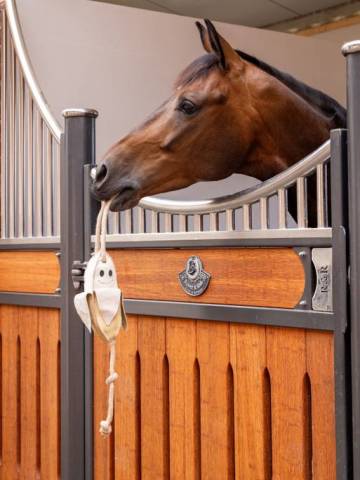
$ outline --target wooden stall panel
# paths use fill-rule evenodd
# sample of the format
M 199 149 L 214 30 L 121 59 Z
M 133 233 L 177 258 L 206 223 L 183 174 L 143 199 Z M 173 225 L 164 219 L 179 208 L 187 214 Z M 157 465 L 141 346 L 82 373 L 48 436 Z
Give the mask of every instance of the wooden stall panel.
M 271 381 L 272 437 L 272 449 L 273 453 L 272 464 L 272 480 L 281 480 L 288 478 L 294 480 L 308 480 L 312 461 L 308 456 L 306 422 L 306 418 L 304 406 L 304 380 L 306 369 L 305 331 L 301 330 L 267 327 L 267 363 L 269 368 Z
M 233 404 L 233 375 L 230 360 L 229 325 L 212 322 L 197 322 L 197 353 L 199 361 L 200 371 L 201 459 L 201 478 L 205 480 L 235 479 L 234 425 Z
M 326 332 L 306 331 L 307 371 L 310 379 L 311 391 L 312 440 L 312 460 L 313 478 L 317 480 L 335 480 L 336 474 L 335 429 L 335 395 L 334 362 L 334 350 L 333 337 L 332 333 Z
M 170 442 L 170 480 L 195 480 L 200 478 L 200 378 L 198 365 L 196 361 L 196 322 L 192 320 L 172 319 L 166 319 L 166 350 L 169 362 L 169 402 Z
M 60 279 L 60 267 L 55 252 L 43 251 L 2 251 L 0 254 L 0 291 L 7 292 L 51 293 L 54 293 L 59 285 Z
M 270 393 L 266 375 L 266 327 L 261 326 L 241 325 L 231 324 L 230 328 L 231 342 L 231 361 L 234 371 L 235 430 L 236 460 L 236 471 L 241 473 L 243 480 L 271 480 L 271 418 Z
M 160 480 L 169 479 L 169 416 L 168 393 L 168 365 L 165 355 L 165 319 L 158 317 L 148 317 L 138 324 L 138 345 L 140 357 L 141 379 L 141 399 L 140 403 L 141 415 L 141 480 Z
M 140 358 L 137 351 L 137 316 L 128 316 L 128 328 L 126 332 L 122 332 L 117 341 L 117 349 L 118 353 L 117 358 L 116 369 L 120 374 L 117 383 L 117 391 L 115 407 L 115 421 L 116 443 L 115 466 L 115 477 L 124 480 L 137 480 L 141 479 L 140 448 L 141 429 L 140 418 Z M 122 374 L 126 371 L 126 375 Z
M 21 479 L 25 480 L 60 479 L 60 395 L 59 314 L 58 310 L 1 305 L 0 310 L 1 356 L 1 393 L 0 416 L 2 424 L 0 478 L 6 480 Z
M 302 263 L 295 251 L 289 248 L 242 248 L 222 249 L 140 250 L 115 250 L 111 253 L 114 259 L 118 272 L 119 282 L 124 290 L 125 298 L 180 301 L 291 308 L 297 305 L 303 294 L 305 282 L 304 271 Z M 204 268 L 211 276 L 209 287 L 203 295 L 194 298 L 185 293 L 179 283 L 178 274 L 185 269 L 186 262 L 190 255 L 197 255 L 201 258 Z
M 108 353 L 104 343 L 95 342 L 95 480 L 137 480 L 141 479 L 190 480 L 222 479 L 263 480 L 329 480 L 336 479 L 334 389 L 333 333 L 286 328 L 140 316 L 129 316 L 129 329 L 119 334 L 117 368 L 120 377 L 116 385 L 116 397 L 114 431 L 110 439 L 103 439 L 98 432 L 98 423 L 106 413 L 107 389 L 104 382 L 107 375 Z

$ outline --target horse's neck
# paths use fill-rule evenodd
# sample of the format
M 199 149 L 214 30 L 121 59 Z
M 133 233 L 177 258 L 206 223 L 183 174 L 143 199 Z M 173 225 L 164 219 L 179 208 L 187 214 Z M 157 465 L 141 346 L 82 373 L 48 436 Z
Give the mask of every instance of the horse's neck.
M 253 158 L 249 158 L 246 173 L 256 177 L 264 181 L 281 172 L 300 160 L 320 146 L 329 136 L 329 132 L 332 127 L 331 122 L 315 109 L 308 105 L 296 96 L 291 96 L 287 106 L 281 111 L 275 109 L 275 113 L 267 112 L 262 116 L 266 123 L 267 135 L 260 136 L 253 151 Z M 316 181 L 309 179 L 307 183 L 308 209 L 308 223 L 311 227 L 316 226 Z M 297 205 L 296 190 L 294 186 L 288 190 L 288 210 L 293 217 L 297 219 Z

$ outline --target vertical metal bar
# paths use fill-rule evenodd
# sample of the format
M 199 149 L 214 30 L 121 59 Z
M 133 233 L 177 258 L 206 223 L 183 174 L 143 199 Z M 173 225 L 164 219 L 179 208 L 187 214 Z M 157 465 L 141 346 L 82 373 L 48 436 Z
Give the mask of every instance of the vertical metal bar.
M 59 182 L 60 176 L 60 146 L 55 139 L 53 139 L 54 145 L 54 161 L 55 165 L 54 167 L 55 177 L 53 186 L 54 192 L 54 235 L 60 235 L 60 212 L 61 208 L 60 207 L 61 203 L 60 198 L 61 193 L 60 192 L 60 180 Z
M 27 198 L 26 205 L 27 203 L 26 220 L 26 234 L 29 238 L 34 235 L 33 224 L 33 102 L 29 90 L 27 90 L 27 134 L 26 132 L 27 140 L 27 156 L 26 154 L 27 162 L 27 178 L 26 176 L 27 185 L 26 190 L 27 194 Z
M 165 213 L 164 216 L 164 231 L 168 233 L 173 231 L 173 219 L 171 214 L 169 213 Z
M 235 228 L 235 213 L 233 209 L 227 209 L 226 212 L 226 230 L 229 231 L 233 231 Z
M 218 213 L 216 212 L 212 212 L 214 213 L 210 213 L 210 231 L 218 231 L 219 227 L 219 220 Z
M 305 197 L 305 181 L 304 177 L 299 177 L 296 182 L 297 202 L 297 220 L 298 228 L 306 228 L 307 224 L 306 214 Z
M 264 197 L 260 198 L 260 226 L 261 230 L 266 230 L 268 227 L 268 209 L 267 198 L 262 198 Z
M 158 213 L 154 211 L 151 211 L 151 232 L 154 233 L 158 233 L 159 229 L 159 222 Z
M 331 209 L 333 221 L 333 253 L 332 257 L 333 269 L 333 305 L 335 317 L 334 350 L 335 374 L 335 409 L 336 431 L 336 449 L 337 467 L 336 478 L 340 480 L 348 479 L 351 468 L 349 464 L 349 446 L 351 442 L 348 437 L 347 427 L 351 416 L 351 406 L 349 390 L 347 383 L 348 373 L 351 366 L 346 364 L 347 350 L 347 318 L 348 314 L 347 295 L 348 280 L 347 275 L 347 249 L 345 233 L 348 229 L 347 168 L 347 131 L 338 129 L 331 132 Z
M 18 147 L 17 151 L 18 159 L 18 192 L 17 231 L 17 236 L 21 238 L 24 236 L 24 81 L 19 64 L 17 61 L 18 81 L 17 86 L 18 108 Z
M 86 441 L 85 437 L 91 433 L 88 415 L 92 421 L 91 406 L 85 404 L 91 400 L 85 397 L 88 387 L 86 383 L 86 338 L 84 334 L 84 326 L 76 314 L 73 300 L 76 293 L 72 280 L 71 272 L 73 260 L 85 260 L 85 244 L 89 252 L 89 238 L 85 238 L 84 231 L 84 165 L 94 156 L 94 135 L 95 111 L 65 111 L 64 115 L 65 119 L 65 132 L 61 140 L 62 149 L 61 170 L 61 263 L 62 267 L 61 286 L 62 307 L 61 312 L 61 465 L 61 475 L 63 479 L 84 479 L 86 471 L 90 480 L 92 473 L 92 439 Z
M 53 188 L 52 181 L 52 140 L 51 133 L 48 128 L 45 127 L 45 132 L 44 138 L 45 142 L 44 157 L 44 236 L 51 236 L 53 228 L 52 227 L 52 192 Z
M 201 214 L 195 214 L 194 217 L 194 231 L 202 231 L 203 229 L 203 219 Z
M 137 207 L 137 217 L 138 229 L 138 233 L 145 233 L 145 210 L 141 207 Z
M 8 107 L 9 109 L 8 124 L 7 124 L 9 144 L 8 145 L 8 170 L 7 189 L 8 215 L 8 235 L 10 238 L 14 237 L 15 229 L 15 150 L 15 111 L 15 68 L 14 66 L 15 54 L 13 46 L 11 42 L 9 42 L 9 69 L 8 73 L 9 99 L 9 103 Z
M 244 204 L 243 207 L 243 228 L 245 231 L 249 231 L 251 228 L 251 222 L 252 224 L 250 217 L 250 207 L 248 204 Z
M 360 123 L 360 40 L 343 45 L 343 52 L 347 57 L 347 105 L 348 145 L 348 198 L 350 273 L 350 306 L 351 340 L 352 401 L 353 469 L 353 479 L 360 478 L 360 347 L 360 257 L 359 253 L 360 235 L 360 137 L 359 133 Z
M 324 168 L 323 164 L 317 165 L 316 172 L 317 194 L 317 224 L 318 228 L 322 228 L 325 226 L 325 222 L 324 199 Z
M 187 230 L 187 216 L 184 214 L 180 214 L 179 217 L 179 232 L 186 232 Z
M 119 232 L 120 220 L 120 216 L 119 212 L 113 212 L 113 230 L 115 234 L 118 234 Z
M 286 227 L 286 200 L 285 189 L 281 187 L 278 191 L 278 217 L 279 229 L 285 229 Z
M 84 372 L 85 378 L 85 390 L 84 388 L 85 402 L 84 410 L 85 418 L 85 441 L 84 445 L 85 449 L 85 480 L 93 480 L 93 438 L 94 434 L 93 421 L 94 404 L 93 385 L 94 362 L 93 347 L 93 336 L 85 328 L 84 345 L 84 350 L 85 368 Z M 91 169 L 96 166 L 95 131 L 95 118 L 93 118 L 92 125 L 89 126 L 90 130 L 89 147 L 91 153 L 88 159 L 90 163 L 84 166 L 84 259 L 90 258 L 92 249 L 91 236 L 95 228 L 97 215 L 100 205 L 91 194 Z M 117 217 L 119 220 L 119 214 L 117 213 Z
M 133 225 L 132 217 L 132 211 L 133 210 L 129 209 L 124 212 L 125 218 L 125 233 L 130 234 L 132 233 L 132 223 Z
M 0 172 L 1 178 L 1 189 L 0 193 L 1 197 L 1 238 L 6 237 L 6 204 L 7 200 L 6 189 L 7 163 L 7 110 L 6 106 L 7 92 L 7 30 L 7 24 L 5 11 L 3 10 L 1 15 L 2 19 L 2 34 L 1 57 L 2 66 L 1 67 L 1 168 Z
M 34 209 L 35 231 L 35 236 L 41 237 L 43 234 L 43 227 L 42 223 L 43 213 L 42 190 L 43 150 L 43 140 L 42 142 L 43 134 L 43 124 L 42 119 L 39 112 L 37 108 L 35 110 L 36 138 L 35 151 L 35 163 L 34 174 L 35 178 L 34 193 Z

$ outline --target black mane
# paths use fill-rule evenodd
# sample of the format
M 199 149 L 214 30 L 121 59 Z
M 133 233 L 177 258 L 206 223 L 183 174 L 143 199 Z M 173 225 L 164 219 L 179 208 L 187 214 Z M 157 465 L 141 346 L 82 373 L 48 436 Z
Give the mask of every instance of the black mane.
M 337 101 L 328 95 L 298 80 L 289 74 L 285 73 L 266 63 L 240 50 L 235 50 L 240 57 L 277 79 L 302 98 L 311 105 L 315 107 L 334 123 L 332 128 L 346 128 L 346 109 L 340 105 Z M 175 83 L 175 88 L 191 83 L 197 79 L 208 75 L 209 71 L 218 66 L 219 62 L 218 58 L 213 52 L 202 56 L 196 59 L 180 74 Z
M 332 120 L 335 128 L 346 128 L 346 109 L 339 104 L 336 100 L 321 91 L 309 86 L 290 75 L 277 69 L 274 67 L 240 50 L 236 50 L 240 57 L 276 78 L 309 103 L 316 106 L 323 114 Z

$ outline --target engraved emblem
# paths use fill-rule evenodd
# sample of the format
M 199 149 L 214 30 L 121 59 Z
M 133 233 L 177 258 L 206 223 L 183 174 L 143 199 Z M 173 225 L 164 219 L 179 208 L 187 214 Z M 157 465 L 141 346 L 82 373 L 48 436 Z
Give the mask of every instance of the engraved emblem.
M 191 256 L 187 261 L 185 270 L 179 274 L 179 280 L 181 285 L 183 289 L 188 295 L 193 296 L 198 296 L 204 293 L 208 286 L 210 279 L 211 275 L 204 270 L 201 260 L 198 256 Z
M 312 306 L 313 310 L 322 311 L 333 311 L 332 288 L 332 248 L 312 248 L 312 259 L 316 273 L 316 286 L 312 301 Z

